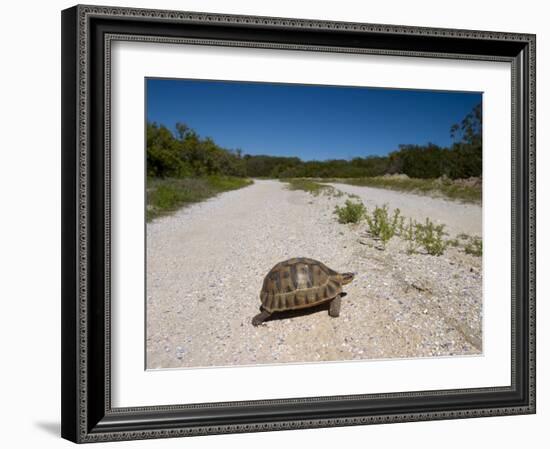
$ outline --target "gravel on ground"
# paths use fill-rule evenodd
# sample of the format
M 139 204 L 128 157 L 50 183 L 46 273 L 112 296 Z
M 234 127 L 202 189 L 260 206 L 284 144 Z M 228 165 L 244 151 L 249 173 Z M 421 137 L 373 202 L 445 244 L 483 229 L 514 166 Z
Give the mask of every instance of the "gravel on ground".
M 257 180 L 253 185 L 226 193 L 180 210 L 172 215 L 156 219 L 147 225 L 146 364 L 148 369 L 219 366 L 464 355 L 479 355 L 482 351 L 482 283 L 481 258 L 451 247 L 441 256 L 406 253 L 404 241 L 393 238 L 383 251 L 365 235 L 365 224 L 345 225 L 337 223 L 333 210 L 347 199 L 346 195 L 312 195 L 303 191 L 290 191 L 279 181 Z M 336 270 L 358 272 L 355 280 L 346 286 L 340 316 L 331 319 L 325 306 L 275 318 L 257 327 L 252 326 L 250 319 L 259 312 L 259 294 L 264 277 L 277 262 L 299 256 L 317 259 Z M 481 207 L 386 190 L 337 184 L 338 189 L 359 195 L 367 206 L 388 204 L 390 208 L 399 207 L 405 216 L 422 219 L 424 215 L 445 223 L 455 233 L 463 232 L 481 235 Z

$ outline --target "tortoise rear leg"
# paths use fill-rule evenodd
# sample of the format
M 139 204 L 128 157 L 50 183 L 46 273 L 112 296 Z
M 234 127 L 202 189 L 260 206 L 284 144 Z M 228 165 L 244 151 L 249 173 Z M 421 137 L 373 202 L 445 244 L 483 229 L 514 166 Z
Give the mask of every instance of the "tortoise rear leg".
M 262 310 L 260 314 L 256 315 L 252 320 L 252 324 L 255 326 L 257 326 L 259 325 L 268 318 L 271 314 L 271 313 L 265 310 Z
M 330 303 L 329 311 L 329 315 L 332 317 L 338 317 L 340 313 L 341 303 L 341 295 L 337 295 Z

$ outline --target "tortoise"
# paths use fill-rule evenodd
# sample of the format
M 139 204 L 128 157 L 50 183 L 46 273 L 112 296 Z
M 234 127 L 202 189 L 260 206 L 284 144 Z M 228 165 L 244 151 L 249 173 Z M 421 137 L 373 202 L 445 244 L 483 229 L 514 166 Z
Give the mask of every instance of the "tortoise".
M 330 302 L 329 313 L 330 317 L 338 317 L 340 312 L 342 290 L 342 286 L 349 283 L 354 279 L 355 273 L 339 273 L 331 269 L 321 262 L 310 258 L 291 258 L 275 265 L 265 277 L 260 294 L 261 305 L 260 309 L 261 313 L 253 318 L 252 323 L 255 327 L 260 324 L 275 312 L 302 309 L 312 307 L 322 303 Z

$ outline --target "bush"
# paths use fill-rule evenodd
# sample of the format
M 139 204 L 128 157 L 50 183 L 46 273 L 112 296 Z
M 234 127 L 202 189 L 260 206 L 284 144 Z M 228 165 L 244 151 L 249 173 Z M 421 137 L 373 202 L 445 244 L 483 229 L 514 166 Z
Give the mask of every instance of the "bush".
M 397 234 L 398 230 L 403 227 L 403 218 L 400 214 L 400 209 L 395 209 L 393 216 L 389 216 L 387 204 L 382 207 L 376 207 L 371 216 L 366 213 L 366 218 L 368 225 L 368 230 L 371 235 L 379 239 L 383 242 L 384 246 L 393 236 Z
M 400 233 L 401 237 L 407 242 L 407 253 L 412 254 L 416 252 L 419 246 L 418 237 L 418 223 L 410 218 L 407 224 L 402 223 Z
M 436 255 L 438 256 L 443 254 L 448 244 L 443 238 L 446 234 L 444 231 L 444 225 L 436 225 L 427 218 L 426 219 L 425 224 L 416 224 L 416 239 L 418 243 L 422 245 L 429 255 Z
M 352 223 L 358 223 L 362 218 L 366 216 L 366 209 L 362 202 L 354 202 L 350 200 L 346 200 L 344 207 L 336 206 L 334 212 L 338 217 L 338 221 L 343 224 Z

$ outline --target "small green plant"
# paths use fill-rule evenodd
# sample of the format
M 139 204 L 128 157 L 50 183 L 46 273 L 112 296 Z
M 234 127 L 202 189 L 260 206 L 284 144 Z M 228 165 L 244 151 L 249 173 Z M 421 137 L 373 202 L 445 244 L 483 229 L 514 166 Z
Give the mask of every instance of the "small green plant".
M 401 227 L 403 229 L 403 218 L 400 214 L 400 209 L 395 209 L 392 216 L 389 214 L 387 205 L 383 205 L 382 207 L 376 207 L 371 216 L 367 214 L 365 217 L 367 221 L 369 233 L 374 237 L 379 238 L 382 242 L 384 246 L 393 236 L 397 234 Z
M 338 221 L 343 224 L 352 223 L 358 223 L 362 218 L 366 216 L 367 211 L 365 207 L 361 201 L 355 202 L 348 199 L 343 207 L 336 206 L 334 212 L 338 217 Z
M 395 228 L 395 234 L 402 236 L 404 232 L 406 226 L 405 223 L 405 218 L 404 216 L 400 214 L 400 210 L 396 209 L 394 212 Z
M 410 218 L 407 224 L 401 223 L 401 230 L 400 234 L 403 239 L 407 242 L 407 253 L 412 254 L 416 252 L 419 246 L 417 238 L 418 230 L 418 223 Z
M 469 241 L 467 243 L 464 248 L 465 252 L 472 255 L 480 257 L 482 256 L 482 239 L 478 237 L 470 237 Z
M 439 256 L 443 254 L 447 246 L 447 242 L 443 238 L 446 234 L 444 231 L 444 225 L 436 225 L 428 218 L 426 218 L 425 224 L 416 224 L 416 238 L 418 243 L 422 245 L 428 254 Z

